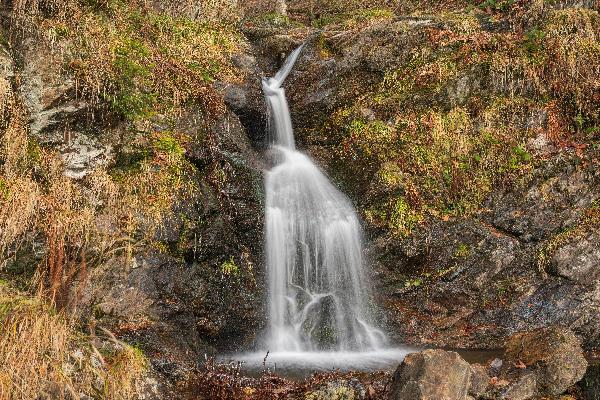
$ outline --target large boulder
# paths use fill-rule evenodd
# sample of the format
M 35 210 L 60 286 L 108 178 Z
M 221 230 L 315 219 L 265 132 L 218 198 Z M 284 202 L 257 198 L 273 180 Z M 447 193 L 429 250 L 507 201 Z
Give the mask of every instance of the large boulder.
M 467 398 L 471 379 L 471 366 L 456 353 L 437 349 L 435 350 L 426 350 L 422 352 L 408 354 L 396 371 L 393 378 L 390 399 L 397 400 L 462 400 Z
M 582 350 L 580 341 L 569 329 L 554 327 L 537 329 L 529 332 L 515 334 L 508 340 L 505 352 L 506 365 L 510 368 L 517 364 L 527 375 L 531 370 L 535 376 L 538 396 L 554 396 L 562 394 L 570 387 L 582 379 L 586 371 L 587 363 Z

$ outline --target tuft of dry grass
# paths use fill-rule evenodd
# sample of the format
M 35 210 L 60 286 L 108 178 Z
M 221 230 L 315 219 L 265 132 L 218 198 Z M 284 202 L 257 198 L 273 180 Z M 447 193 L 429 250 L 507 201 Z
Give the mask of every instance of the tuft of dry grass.
M 596 119 L 600 118 L 600 15 L 598 11 L 583 9 L 565 9 L 555 11 L 550 14 L 544 31 L 546 32 L 544 50 L 547 54 L 546 78 L 558 98 L 573 101 L 577 110 Z
M 57 313 L 39 297 L 29 297 L 10 289 L 4 285 L 0 285 L 0 400 L 26 400 L 42 398 L 55 399 L 78 399 L 85 395 L 108 400 L 126 400 L 138 398 L 138 387 L 146 368 L 146 360 L 139 351 L 116 340 L 109 335 L 103 340 L 110 345 L 98 348 L 90 338 L 79 333 L 73 324 L 63 313 Z

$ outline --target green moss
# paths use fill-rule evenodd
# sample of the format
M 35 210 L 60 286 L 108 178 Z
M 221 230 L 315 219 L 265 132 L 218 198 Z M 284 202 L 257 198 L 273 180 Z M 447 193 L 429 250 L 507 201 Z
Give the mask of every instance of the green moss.
M 408 234 L 422 218 L 417 211 L 416 213 L 402 196 L 396 199 L 391 210 L 391 214 L 389 220 L 389 226 L 395 231 L 404 234 Z
M 524 48 L 528 55 L 533 56 L 537 54 L 543 50 L 544 40 L 546 36 L 546 32 L 538 27 L 534 27 L 528 31 L 525 35 Z
M 128 119 L 133 120 L 151 116 L 158 97 L 157 93 L 150 93 L 144 90 L 150 85 L 149 78 L 154 67 L 150 60 L 151 53 L 148 47 L 140 40 L 127 36 L 121 36 L 116 38 L 117 45 L 114 51 L 114 57 L 113 66 L 115 73 L 115 77 L 114 84 L 116 88 L 115 93 L 106 95 L 105 97 L 115 112 L 119 113 Z
M 467 257 L 471 254 L 471 250 L 469 245 L 464 243 L 459 243 L 456 248 L 454 252 L 454 257 L 461 258 L 465 258 Z
M 517 170 L 521 169 L 525 166 L 529 165 L 533 157 L 525 150 L 523 146 L 515 146 L 512 150 L 512 154 L 508 162 L 508 168 L 513 170 Z
M 321 58 L 326 59 L 332 57 L 333 53 L 333 51 L 329 45 L 327 43 L 325 36 L 321 33 L 318 38 L 316 43 L 316 47 L 318 51 Z
M 228 260 L 226 261 L 221 264 L 221 271 L 224 275 L 229 276 L 235 276 L 239 275 L 240 271 L 239 267 L 238 266 L 235 262 L 233 256 Z
M 408 288 L 409 287 L 420 287 L 423 282 L 424 281 L 420 278 L 413 278 L 415 279 L 410 279 L 406 280 L 404 286 Z
M 167 154 L 172 156 L 181 157 L 185 153 L 185 149 L 180 143 L 178 139 L 174 137 L 172 132 L 161 132 L 154 136 L 152 145 L 155 152 Z
M 124 152 L 119 152 L 114 166 L 109 170 L 110 174 L 116 182 L 123 183 L 126 176 L 140 172 L 142 164 L 150 155 L 149 149 L 137 149 L 139 150 Z

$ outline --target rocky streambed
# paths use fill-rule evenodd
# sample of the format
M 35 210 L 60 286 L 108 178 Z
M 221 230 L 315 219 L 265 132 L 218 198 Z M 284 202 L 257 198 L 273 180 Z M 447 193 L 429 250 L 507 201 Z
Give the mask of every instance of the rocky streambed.
M 260 377 L 251 378 L 244 375 L 244 365 L 207 363 L 206 370 L 195 377 L 187 388 L 192 398 L 299 399 L 329 400 L 356 399 L 417 400 L 472 400 L 587 399 L 596 400 L 600 395 L 597 360 L 586 360 L 580 341 L 569 329 L 551 327 L 515 334 L 509 338 L 503 351 L 471 363 L 467 362 L 458 352 L 439 349 L 431 349 L 409 353 L 395 370 L 372 372 L 322 372 L 305 379 L 292 380 L 282 377 L 271 369 L 266 368 Z

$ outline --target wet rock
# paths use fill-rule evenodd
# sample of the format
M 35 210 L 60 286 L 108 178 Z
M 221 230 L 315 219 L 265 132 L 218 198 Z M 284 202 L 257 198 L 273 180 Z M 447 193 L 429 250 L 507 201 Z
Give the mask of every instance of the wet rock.
M 232 59 L 233 64 L 243 72 L 244 76 L 242 83 L 225 85 L 223 89 L 224 101 L 240 120 L 245 129 L 245 133 L 250 139 L 250 141 L 255 148 L 264 148 L 266 143 L 265 137 L 267 132 L 267 112 L 266 103 L 263 96 L 261 82 L 264 75 L 256 59 L 253 55 L 243 53 L 234 55 Z
M 456 400 L 466 399 L 470 384 L 471 374 L 471 366 L 456 353 L 440 350 L 426 350 L 420 353 L 409 353 L 394 374 L 391 389 L 391 400 L 435 400 L 439 399 Z
M 587 363 L 581 348 L 581 341 L 568 329 L 554 327 L 538 329 L 530 332 L 516 334 L 508 340 L 505 353 L 505 357 L 509 363 L 509 368 L 514 365 L 520 365 L 533 373 L 535 378 L 537 394 L 541 396 L 555 396 L 564 393 L 566 389 L 578 382 L 584 375 L 587 367 Z M 532 378 L 521 377 L 529 382 Z
M 600 364 L 596 363 L 589 366 L 583 378 L 578 385 L 581 389 L 584 396 L 584 400 L 600 400 Z

